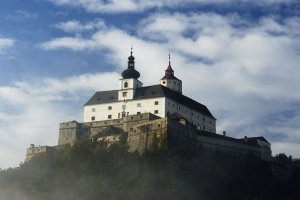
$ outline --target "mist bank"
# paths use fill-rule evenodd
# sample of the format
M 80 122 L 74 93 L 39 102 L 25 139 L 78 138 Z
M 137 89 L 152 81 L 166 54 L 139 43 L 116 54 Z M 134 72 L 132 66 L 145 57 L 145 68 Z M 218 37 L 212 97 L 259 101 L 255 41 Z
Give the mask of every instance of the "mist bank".
M 104 199 L 109 200 L 126 199 L 131 200 L 146 199 L 195 199 L 199 200 L 265 199 L 300 199 L 299 185 L 300 179 L 300 160 L 291 160 L 282 153 L 274 159 L 282 166 L 289 166 L 291 177 L 287 180 L 274 179 L 271 168 L 269 163 L 258 160 L 250 155 L 242 157 L 238 157 L 217 152 L 213 153 L 203 151 L 193 152 L 189 151 L 181 152 L 166 149 L 162 150 L 154 149 L 142 156 L 135 153 L 127 153 L 125 143 L 114 144 L 107 148 L 105 143 L 93 142 L 87 140 L 61 149 L 55 154 L 51 156 L 41 156 L 21 165 L 16 168 L 0 171 L 0 200 L 7 200 L 93 200 Z

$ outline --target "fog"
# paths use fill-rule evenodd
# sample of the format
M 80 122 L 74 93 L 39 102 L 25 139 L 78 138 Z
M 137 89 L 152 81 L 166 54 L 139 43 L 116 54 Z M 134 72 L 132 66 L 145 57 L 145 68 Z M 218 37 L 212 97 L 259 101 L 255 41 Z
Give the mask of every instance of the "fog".
M 13 169 L 0 170 L 0 200 L 97 200 L 101 199 L 110 200 L 126 199 L 131 200 L 149 199 L 202 200 L 263 199 L 294 199 L 300 196 L 297 185 L 283 182 L 275 182 L 271 171 L 270 164 L 256 159 L 250 155 L 243 157 L 239 157 L 218 152 L 192 151 L 177 152 L 170 150 L 154 150 L 141 156 L 136 153 L 127 153 L 125 146 L 119 144 L 113 145 L 109 148 L 97 142 L 85 141 L 60 150 L 55 155 L 38 157 Z M 288 157 L 284 156 L 280 159 L 284 163 L 288 161 Z M 300 172 L 299 161 L 295 162 L 298 167 L 296 172 Z

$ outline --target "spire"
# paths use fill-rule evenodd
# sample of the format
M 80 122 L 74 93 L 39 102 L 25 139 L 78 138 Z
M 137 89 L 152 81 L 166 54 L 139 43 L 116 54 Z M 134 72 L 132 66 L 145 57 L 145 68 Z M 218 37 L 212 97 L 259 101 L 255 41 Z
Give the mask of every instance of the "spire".
M 131 46 L 130 56 L 128 58 L 128 68 L 130 68 L 134 69 L 134 65 L 135 63 L 134 61 L 135 59 L 133 55 L 132 56 L 133 52 L 133 48 Z
M 130 56 L 128 58 L 128 68 L 122 72 L 122 77 L 127 79 L 130 78 L 138 79 L 140 77 L 140 73 L 139 72 L 135 70 L 135 61 L 134 61 L 135 59 L 133 55 L 133 49 L 131 46 Z
M 170 54 L 168 55 L 169 61 L 166 71 L 165 69 L 165 76 L 160 80 L 165 79 L 175 79 L 180 80 L 178 79 L 174 76 L 174 70 L 172 69 L 171 62 L 171 58 Z
M 166 70 L 165 71 L 165 75 L 174 75 L 174 72 L 171 66 L 171 58 L 169 53 L 169 64 Z

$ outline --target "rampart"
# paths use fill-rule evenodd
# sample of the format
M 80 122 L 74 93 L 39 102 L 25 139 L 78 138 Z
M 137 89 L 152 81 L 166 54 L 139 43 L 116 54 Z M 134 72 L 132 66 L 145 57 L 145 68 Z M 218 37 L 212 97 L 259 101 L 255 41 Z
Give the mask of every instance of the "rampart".
M 164 119 L 150 113 L 145 113 L 141 114 L 132 115 L 117 119 L 83 123 L 79 123 L 75 121 L 65 122 L 60 124 L 58 142 L 58 146 L 67 145 L 67 144 L 72 145 L 76 142 L 86 139 L 93 139 L 99 135 L 100 135 L 101 139 L 107 139 L 111 143 L 119 141 L 119 136 L 114 135 L 113 130 L 120 130 L 127 134 L 127 141 L 129 148 L 128 152 L 132 152 L 136 151 L 142 154 L 147 151 L 154 151 L 161 148 L 167 148 L 171 145 L 180 150 L 189 149 L 197 150 L 198 149 L 205 149 L 211 151 L 218 151 L 230 153 L 234 155 L 242 155 L 251 154 L 263 160 L 271 160 L 271 153 L 270 144 L 261 140 L 258 138 L 250 138 L 252 143 L 246 141 L 248 140 L 237 139 L 217 134 L 200 131 L 192 124 L 187 120 L 178 115 L 174 116 L 169 116 Z M 29 160 L 36 155 L 45 154 L 52 151 L 51 147 L 43 146 L 45 147 L 32 147 L 27 150 L 26 160 Z M 105 136 L 100 134 L 105 130 Z M 108 130 L 107 127 L 115 127 Z

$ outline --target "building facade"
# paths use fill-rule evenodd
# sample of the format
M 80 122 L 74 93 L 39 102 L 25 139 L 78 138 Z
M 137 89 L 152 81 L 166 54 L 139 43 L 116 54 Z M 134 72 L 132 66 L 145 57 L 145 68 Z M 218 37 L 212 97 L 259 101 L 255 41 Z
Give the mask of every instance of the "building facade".
M 119 88 L 116 90 L 104 91 L 96 92 L 84 106 L 84 122 L 90 122 L 114 119 L 120 119 L 125 116 L 143 113 L 151 113 L 163 118 L 173 113 L 178 113 L 195 125 L 199 130 L 203 130 L 212 133 L 216 133 L 216 120 L 209 110 L 206 106 L 182 94 L 182 81 L 174 76 L 174 71 L 171 66 L 170 57 L 169 58 L 169 64 L 162 79 L 160 81 L 161 84 L 143 87 L 143 83 L 138 80 L 140 73 L 135 68 L 135 58 L 133 57 L 132 52 L 128 59 L 128 68 L 122 72 L 122 77 L 119 81 Z

